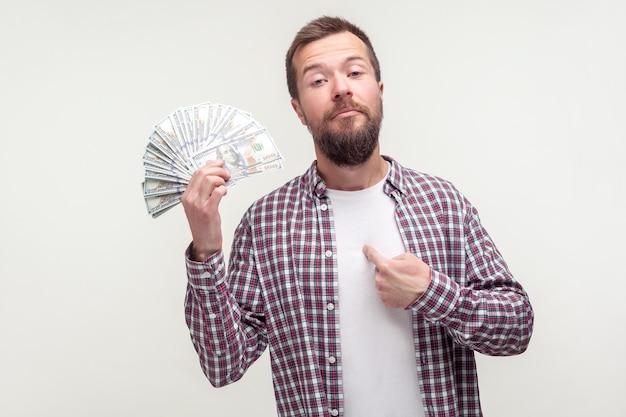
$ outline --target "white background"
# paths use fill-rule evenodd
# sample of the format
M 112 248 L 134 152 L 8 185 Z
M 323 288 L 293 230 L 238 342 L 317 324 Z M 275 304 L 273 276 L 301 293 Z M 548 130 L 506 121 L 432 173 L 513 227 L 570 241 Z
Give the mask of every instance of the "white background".
M 3 184 L 0 208 L 0 415 L 5 416 L 273 416 L 275 411 L 267 354 L 237 384 L 221 389 L 212 388 L 202 374 L 183 319 L 185 277 L 183 251 L 191 238 L 181 206 L 154 220 L 147 215 L 141 191 L 143 152 L 153 125 L 176 108 L 207 101 L 229 104 L 248 111 L 270 130 L 285 158 L 285 170 L 242 181 L 223 201 L 224 229 L 229 239 L 242 213 L 254 199 L 304 171 L 313 159 L 311 140 L 291 109 L 284 79 L 284 55 L 298 28 L 321 14 L 341 15 L 362 26 L 371 37 L 381 61 L 385 86 L 382 149 L 405 165 L 447 178 L 456 184 L 479 209 L 483 221 L 517 277 L 528 290 L 537 315 L 535 333 L 528 352 L 515 358 L 478 358 L 484 411 L 487 416 L 624 416 L 625 332 L 625 221 L 626 3 L 618 0 L 365 1 L 188 1 L 130 0 L 86 1 L 3 0 L 0 6 L 0 172 Z

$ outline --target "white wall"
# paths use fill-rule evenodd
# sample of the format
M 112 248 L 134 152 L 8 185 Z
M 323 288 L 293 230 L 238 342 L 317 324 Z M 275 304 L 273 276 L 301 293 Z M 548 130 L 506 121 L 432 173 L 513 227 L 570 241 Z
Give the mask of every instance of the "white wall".
M 0 415 L 7 416 L 275 416 L 267 354 L 237 384 L 219 390 L 211 387 L 202 374 L 183 319 L 184 272 L 183 251 L 190 238 L 181 206 L 153 221 L 146 213 L 141 191 L 143 151 L 153 124 L 180 106 L 209 101 L 230 104 L 250 112 L 270 130 L 285 157 L 285 170 L 239 183 L 223 203 L 225 233 L 230 236 L 242 212 L 256 198 L 306 169 L 313 158 L 310 138 L 293 113 L 284 82 L 283 56 L 294 34 L 304 23 L 322 14 L 340 14 L 362 26 L 371 36 L 380 57 L 386 90 L 382 150 L 406 165 L 451 179 L 480 210 L 483 221 L 519 280 L 526 286 L 536 311 L 536 331 L 528 352 L 516 358 L 478 358 L 485 415 L 494 416 L 625 416 L 624 373 L 625 213 L 626 3 L 620 0 L 398 1 L 341 2 L 322 0 L 309 4 L 284 0 L 248 1 L 184 1 L 134 0 L 84 1 L 4 0 L 0 6 L 0 107 L 1 131 L 0 172 L 3 184 L 0 208 Z

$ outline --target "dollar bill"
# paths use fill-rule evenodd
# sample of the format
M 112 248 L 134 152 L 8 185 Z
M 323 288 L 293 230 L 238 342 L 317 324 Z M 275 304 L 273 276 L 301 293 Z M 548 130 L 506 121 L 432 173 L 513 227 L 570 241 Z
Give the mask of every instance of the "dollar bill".
M 165 194 L 167 195 L 155 196 L 149 196 L 145 197 L 146 206 L 149 214 L 155 218 L 167 211 L 175 206 L 180 203 L 181 194 Z
M 164 173 L 148 169 L 145 169 L 145 180 L 151 179 L 164 181 L 168 181 L 175 184 L 183 184 L 185 185 L 189 183 L 189 178 L 183 178 L 179 177 L 166 173 Z
M 186 184 L 172 182 L 167 180 L 159 179 L 152 179 L 146 178 L 143 184 L 144 186 L 144 197 L 153 197 L 165 195 L 170 194 L 182 194 L 185 190 Z

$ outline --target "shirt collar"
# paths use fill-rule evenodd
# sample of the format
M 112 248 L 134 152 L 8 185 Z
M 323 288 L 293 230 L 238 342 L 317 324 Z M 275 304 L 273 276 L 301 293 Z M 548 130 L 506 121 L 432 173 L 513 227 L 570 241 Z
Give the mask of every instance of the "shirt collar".
M 385 193 L 397 200 L 400 198 L 401 194 L 404 194 L 405 187 L 404 184 L 404 175 L 403 168 L 399 163 L 389 156 L 382 155 L 383 158 L 390 163 L 390 168 L 384 188 Z M 319 198 L 323 197 L 327 187 L 325 182 L 319 175 L 317 168 L 317 161 L 314 161 L 302 177 L 305 190 L 309 195 Z

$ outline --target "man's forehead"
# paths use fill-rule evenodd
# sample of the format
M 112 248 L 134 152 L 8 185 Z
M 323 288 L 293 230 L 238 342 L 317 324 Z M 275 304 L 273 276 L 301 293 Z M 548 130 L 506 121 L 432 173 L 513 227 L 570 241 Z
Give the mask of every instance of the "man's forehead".
M 358 60 L 368 60 L 367 48 L 363 42 L 356 36 L 349 32 L 343 32 L 330 35 L 305 45 L 299 48 L 294 55 L 293 62 L 299 73 L 301 74 L 312 68 L 327 65 L 329 60 L 351 61 Z

